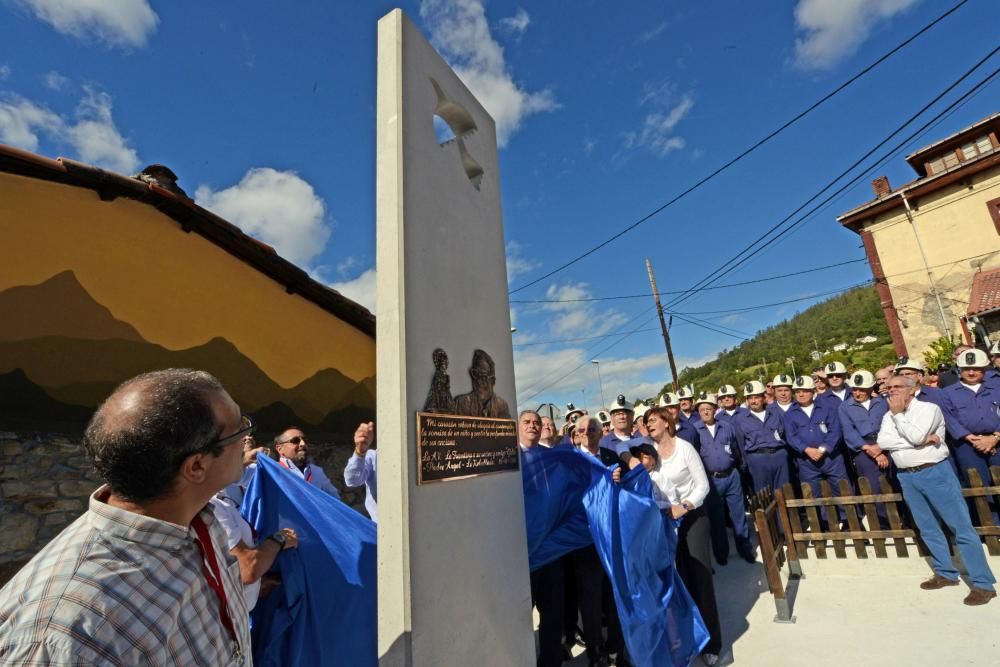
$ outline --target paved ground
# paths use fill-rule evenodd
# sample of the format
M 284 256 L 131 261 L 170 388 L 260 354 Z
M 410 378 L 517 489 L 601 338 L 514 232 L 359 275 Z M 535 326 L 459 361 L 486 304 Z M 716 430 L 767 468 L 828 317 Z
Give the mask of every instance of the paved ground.
M 925 559 L 919 557 L 857 560 L 852 555 L 851 559 L 803 560 L 804 579 L 800 581 L 793 602 L 794 624 L 774 624 L 775 609 L 759 563 L 752 565 L 733 557 L 725 567 L 716 567 L 716 590 L 722 617 L 725 646 L 721 665 L 839 667 L 847 665 L 890 667 L 894 666 L 1000 666 L 1000 597 L 983 607 L 967 607 L 961 603 L 968 590 L 966 585 L 927 592 L 918 585 L 932 573 Z M 1000 558 L 989 558 L 994 572 L 1000 575 Z M 587 663 L 582 655 L 566 665 L 582 667 Z

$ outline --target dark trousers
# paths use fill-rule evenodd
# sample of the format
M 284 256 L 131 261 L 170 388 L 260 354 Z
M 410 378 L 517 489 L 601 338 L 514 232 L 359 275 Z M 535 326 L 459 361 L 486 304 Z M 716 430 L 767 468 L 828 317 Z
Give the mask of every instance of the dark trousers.
M 539 610 L 539 653 L 537 667 L 559 667 L 562 663 L 563 652 L 562 641 L 564 613 L 565 577 L 563 570 L 563 560 L 559 559 L 530 573 L 530 585 L 533 605 Z
M 712 548 L 717 561 L 721 564 L 727 563 L 729 544 L 726 528 L 725 514 L 727 509 L 733 526 L 733 532 L 738 553 L 743 557 L 753 553 L 753 548 L 746 519 L 742 484 L 738 473 L 734 468 L 727 477 L 717 478 L 708 473 L 710 484 L 710 491 L 705 503 L 710 524 Z
M 960 473 L 959 478 L 967 488 L 971 486 L 968 476 L 968 470 L 973 469 L 978 472 L 983 483 L 989 486 L 992 482 L 989 467 L 1000 465 L 1000 450 L 995 454 L 991 455 L 982 453 L 977 450 L 970 444 L 964 441 L 953 441 L 949 442 L 953 446 L 954 456 Z M 998 512 L 1000 512 L 996 502 L 992 497 L 987 496 L 994 523 L 998 523 Z M 978 526 L 978 514 L 973 509 L 973 505 L 970 504 L 970 510 L 975 522 Z
M 854 453 L 853 458 L 854 468 L 857 476 L 866 478 L 870 483 L 873 493 L 878 494 L 882 493 L 880 485 L 880 476 L 885 475 L 886 479 L 893 483 L 895 475 L 894 467 L 890 460 L 890 466 L 883 471 L 871 457 L 863 451 Z M 876 503 L 876 511 L 880 526 L 871 526 L 872 529 L 886 529 L 890 527 L 887 511 L 884 503 Z
M 839 496 L 839 482 L 842 478 L 850 483 L 843 458 L 838 452 L 832 455 L 828 454 L 821 458 L 819 462 L 815 463 L 804 454 L 798 455 L 798 469 L 801 482 L 810 484 L 813 497 L 821 497 L 820 481 L 826 480 L 830 485 L 834 496 Z M 846 521 L 846 514 L 843 510 L 838 508 L 839 522 Z M 826 508 L 822 507 L 820 512 L 822 522 L 827 523 Z M 820 529 L 817 526 L 814 530 Z
M 602 633 L 604 602 L 604 582 L 606 575 L 595 547 L 591 545 L 574 551 L 567 555 L 572 567 L 576 597 L 578 604 L 587 656 L 591 659 L 596 659 L 600 656 L 603 639 Z
M 768 487 L 773 491 L 780 489 L 790 481 L 788 459 L 788 454 L 784 449 L 771 453 L 748 452 L 746 458 L 753 484 L 753 491 L 757 492 Z
M 698 508 L 687 513 L 682 519 L 678 534 L 678 543 L 675 564 L 678 573 L 692 597 L 710 634 L 709 642 L 704 649 L 705 653 L 720 654 L 722 645 L 721 625 L 716 602 L 711 559 L 711 545 L 709 521 L 704 508 Z

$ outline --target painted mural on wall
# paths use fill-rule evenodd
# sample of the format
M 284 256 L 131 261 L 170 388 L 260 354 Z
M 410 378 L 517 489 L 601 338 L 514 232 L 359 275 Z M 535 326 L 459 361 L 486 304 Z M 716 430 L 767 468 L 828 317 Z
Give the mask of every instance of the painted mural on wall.
M 317 436 L 351 433 L 359 421 L 375 418 L 375 340 L 317 304 L 298 295 L 198 234 L 189 233 L 151 206 L 122 198 L 104 202 L 91 190 L 0 174 L 0 189 L 6 191 L 0 248 L 0 432 L 80 432 L 99 403 L 123 380 L 145 371 L 169 367 L 204 369 L 218 377 L 246 414 L 252 415 L 265 435 L 295 424 Z
M 241 406 L 266 430 L 279 430 L 292 423 L 321 432 L 339 432 L 351 427 L 374 410 L 374 377 L 355 382 L 333 368 L 319 369 L 313 376 L 291 388 L 282 388 L 230 342 L 220 335 L 201 345 L 175 351 L 145 340 L 131 324 L 116 318 L 81 285 L 72 271 L 65 271 L 37 285 L 16 286 L 0 292 L 0 312 L 14 314 L 0 330 L 0 425 L 12 431 L 74 431 L 83 427 L 93 410 L 122 380 L 148 370 L 170 367 L 186 367 L 207 370 L 219 378 Z

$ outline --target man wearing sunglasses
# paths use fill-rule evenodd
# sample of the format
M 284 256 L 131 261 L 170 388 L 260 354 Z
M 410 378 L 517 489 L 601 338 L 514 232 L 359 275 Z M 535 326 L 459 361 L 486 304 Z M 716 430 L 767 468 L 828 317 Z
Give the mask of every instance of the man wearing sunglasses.
M 208 502 L 218 491 L 240 479 L 244 454 L 241 438 L 253 428 L 218 380 L 207 373 L 183 369 L 170 369 L 142 374 L 120 385 L 95 412 L 84 434 L 83 446 L 104 483 L 89 499 L 89 510 L 53 539 L 0 592 L 0 663 L 15 665 L 251 665 L 249 617 L 237 568 L 232 567 L 225 536 Z
M 274 441 L 275 449 L 279 455 L 279 464 L 308 483 L 326 492 L 336 498 L 340 498 L 339 492 L 320 466 L 311 461 L 308 455 L 308 445 L 304 433 L 297 427 L 290 427 L 276 437 Z

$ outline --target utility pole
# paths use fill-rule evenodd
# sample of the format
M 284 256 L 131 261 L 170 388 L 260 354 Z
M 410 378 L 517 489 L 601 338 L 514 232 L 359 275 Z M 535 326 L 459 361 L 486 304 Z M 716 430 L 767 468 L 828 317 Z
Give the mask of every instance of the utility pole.
M 671 384 L 674 391 L 677 391 L 677 372 L 668 330 L 665 319 L 663 309 L 650 260 L 646 257 L 646 266 L 653 295 L 661 327 L 662 334 L 664 339 L 671 373 Z

